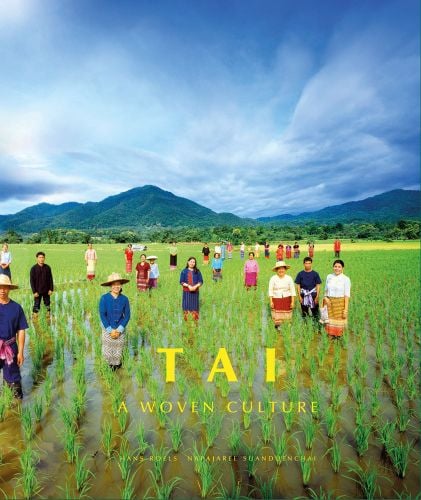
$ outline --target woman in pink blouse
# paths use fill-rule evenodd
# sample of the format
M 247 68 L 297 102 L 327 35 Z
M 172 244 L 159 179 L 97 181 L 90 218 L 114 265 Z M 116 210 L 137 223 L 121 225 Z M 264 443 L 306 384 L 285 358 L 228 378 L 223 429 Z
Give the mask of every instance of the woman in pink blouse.
M 245 284 L 247 291 L 253 286 L 257 290 L 257 280 L 259 271 L 259 267 L 257 262 L 254 258 L 255 256 L 254 252 L 249 252 L 249 257 L 244 266 L 244 272 Z

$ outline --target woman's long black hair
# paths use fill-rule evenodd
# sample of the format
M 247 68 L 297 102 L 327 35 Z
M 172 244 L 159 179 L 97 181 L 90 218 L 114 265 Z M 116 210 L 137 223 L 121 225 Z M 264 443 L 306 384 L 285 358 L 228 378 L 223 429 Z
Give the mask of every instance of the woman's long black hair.
M 193 256 L 192 256 L 187 259 L 186 268 L 187 269 L 189 268 L 188 261 L 192 259 L 196 260 L 195 261 L 195 265 L 193 269 L 193 272 L 196 273 L 198 272 L 197 263 L 197 259 Z

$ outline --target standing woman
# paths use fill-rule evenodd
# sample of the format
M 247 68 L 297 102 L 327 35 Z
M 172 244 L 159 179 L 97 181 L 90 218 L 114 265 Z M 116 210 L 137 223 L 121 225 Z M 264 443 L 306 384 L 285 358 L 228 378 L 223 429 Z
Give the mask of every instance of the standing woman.
M 149 290 L 150 292 L 152 288 L 157 288 L 158 279 L 160 274 L 159 275 L 159 270 L 158 265 L 155 261 L 159 258 L 158 257 L 153 255 L 146 258 L 148 260 L 150 264 L 149 285 Z
M 175 270 L 177 267 L 177 255 L 178 251 L 177 248 L 176 243 L 174 240 L 170 248 L 170 270 Z
M 194 257 L 190 257 L 187 262 L 186 268 L 181 271 L 180 278 L 180 283 L 183 287 L 182 306 L 184 318 L 186 322 L 190 313 L 195 321 L 198 321 L 199 317 L 199 289 L 203 283 L 203 279 L 201 273 L 197 267 L 196 260 Z
M 146 292 L 148 290 L 149 286 L 150 271 L 151 267 L 150 265 L 146 260 L 146 255 L 141 253 L 140 258 L 140 262 L 136 266 L 136 277 L 137 289 L 142 292 Z
M 233 246 L 231 242 L 229 241 L 227 245 L 227 249 L 228 259 L 232 259 Z
M 212 278 L 214 282 L 216 282 L 222 280 L 222 273 L 223 261 L 220 254 L 216 252 L 213 259 L 211 264 L 212 270 Z
M 269 282 L 269 288 L 268 292 L 272 317 L 276 329 L 279 329 L 281 323 L 291 320 L 293 311 L 296 292 L 293 280 L 286 272 L 290 267 L 283 261 L 278 261 L 272 270 L 277 274 L 272 276 Z
M 259 267 L 257 262 L 254 258 L 254 252 L 249 252 L 249 257 L 244 266 L 244 274 L 245 284 L 247 291 L 253 286 L 257 290 L 257 282 L 259 271 Z
M 308 256 L 311 258 L 315 257 L 314 256 L 314 249 L 315 247 L 314 242 L 309 242 L 308 249 Z
M 126 339 L 125 329 L 130 319 L 130 308 L 128 298 L 122 294 L 122 285 L 130 281 L 127 279 L 123 279 L 119 273 L 112 273 L 106 282 L 102 283 L 101 286 L 110 286 L 110 292 L 102 295 L 99 305 L 99 310 L 102 327 L 102 354 L 109 365 L 111 369 L 115 370 L 121 367 L 121 358 Z
M 245 251 L 245 245 L 243 241 L 240 246 L 240 258 L 243 259 L 244 259 Z
M 266 259 L 269 259 L 270 257 L 270 245 L 268 241 L 266 241 L 264 245 L 264 255 Z
M 133 255 L 134 253 L 132 247 L 132 243 L 131 245 L 130 242 L 124 252 L 125 254 L 125 270 L 127 274 L 133 273 L 132 272 Z
M 284 247 L 282 243 L 280 243 L 277 248 L 276 253 L 276 260 L 279 261 L 283 260 L 284 252 Z
M 286 247 L 286 258 L 289 259 L 291 258 L 291 245 L 287 244 Z
M 336 337 L 341 337 L 347 325 L 349 301 L 350 297 L 351 282 L 349 278 L 343 274 L 344 264 L 342 260 L 338 259 L 333 262 L 333 273 L 328 275 L 326 279 L 325 294 L 322 305 L 327 306 L 328 319 L 324 321 L 326 332 L 330 335 Z
M 10 265 L 12 261 L 12 257 L 7 243 L 4 243 L 2 249 L 0 256 L 0 274 L 3 274 L 8 276 L 11 281 L 11 276 Z
M 88 243 L 88 248 L 85 253 L 85 262 L 87 266 L 87 272 L 86 270 L 88 280 L 91 281 L 95 278 L 95 272 L 96 268 L 97 256 L 95 249 L 93 249 L 92 243 Z

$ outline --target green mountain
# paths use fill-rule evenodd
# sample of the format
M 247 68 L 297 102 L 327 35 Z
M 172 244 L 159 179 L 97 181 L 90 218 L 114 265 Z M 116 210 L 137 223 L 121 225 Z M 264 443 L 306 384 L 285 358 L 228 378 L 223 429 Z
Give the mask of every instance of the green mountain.
M 43 229 L 64 228 L 85 230 L 119 228 L 136 230 L 142 227 L 158 225 L 165 226 L 191 226 L 242 225 L 256 223 L 250 219 L 244 219 L 229 213 L 217 213 L 185 198 L 179 197 L 169 192 L 152 185 L 146 185 L 106 198 L 100 202 L 76 203 L 65 203 L 57 206 L 44 203 L 30 207 L 14 215 L 8 215 L 0 217 L 0 230 L 12 229 L 19 232 L 32 233 Z
M 416 220 L 420 218 L 420 191 L 396 189 L 391 191 L 362 200 L 324 208 L 318 211 L 312 212 L 306 212 L 296 215 L 286 214 L 270 217 L 264 217 L 257 219 L 259 222 L 278 223 L 299 223 L 312 221 L 322 223 L 335 223 L 340 222 L 344 223 L 357 222 L 396 222 L 403 219 L 411 219 Z

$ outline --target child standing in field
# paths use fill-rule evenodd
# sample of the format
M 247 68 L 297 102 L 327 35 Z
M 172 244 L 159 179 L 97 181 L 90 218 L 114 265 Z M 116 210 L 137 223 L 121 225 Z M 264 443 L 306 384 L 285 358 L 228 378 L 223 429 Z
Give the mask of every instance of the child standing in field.
M 222 280 L 222 273 L 223 261 L 220 254 L 219 253 L 215 253 L 212 262 L 211 267 L 212 265 L 212 278 L 214 282 L 216 282 Z
M 158 265 L 155 261 L 157 260 L 157 256 L 151 256 L 147 257 L 147 261 L 148 260 L 150 264 L 149 285 L 149 291 L 153 288 L 157 288 L 157 285 L 159 276 L 159 272 Z

